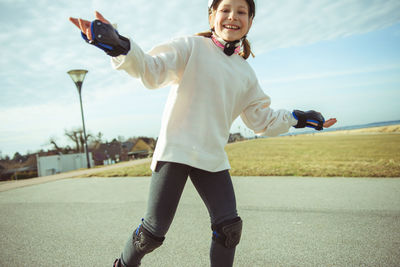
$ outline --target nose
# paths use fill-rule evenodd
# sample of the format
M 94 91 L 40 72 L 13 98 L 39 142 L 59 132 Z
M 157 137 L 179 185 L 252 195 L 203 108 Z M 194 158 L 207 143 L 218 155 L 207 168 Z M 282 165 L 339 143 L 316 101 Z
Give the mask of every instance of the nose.
M 229 14 L 229 17 L 228 18 L 232 20 L 237 20 L 237 15 L 235 11 L 231 11 Z

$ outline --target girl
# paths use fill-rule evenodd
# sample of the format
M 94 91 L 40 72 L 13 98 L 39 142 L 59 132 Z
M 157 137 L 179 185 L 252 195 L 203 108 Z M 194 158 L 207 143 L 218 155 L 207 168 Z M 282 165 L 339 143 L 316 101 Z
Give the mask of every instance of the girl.
M 146 54 L 132 41 L 120 35 L 102 15 L 96 12 L 96 20 L 92 22 L 80 19 L 69 18 L 81 30 L 83 38 L 88 42 L 102 49 L 112 57 L 112 65 L 119 70 L 124 70 L 133 77 L 139 78 L 147 88 L 157 88 L 172 85 L 163 116 L 161 130 L 151 166 L 152 174 L 147 210 L 142 222 L 129 238 L 120 258 L 114 262 L 114 266 L 139 266 L 144 255 L 161 246 L 172 221 L 188 176 L 203 200 L 209 212 L 212 231 L 212 239 L 210 253 L 211 266 L 217 267 L 232 266 L 236 247 L 241 237 L 242 221 L 237 212 L 235 196 L 229 172 L 230 167 L 224 148 L 227 142 L 231 125 L 236 118 L 240 115 L 245 124 L 258 135 L 273 136 L 287 132 L 290 127 L 312 127 L 318 130 L 332 125 L 337 121 L 333 118 L 325 122 L 321 114 L 314 111 L 307 112 L 279 110 L 275 111 L 270 108 L 270 98 L 263 92 L 252 69 L 246 61 L 251 53 L 250 45 L 246 38 L 255 16 L 255 4 L 253 0 L 215 0 L 209 2 L 209 22 L 211 30 L 197 35 L 176 39 L 164 44 L 158 45 Z

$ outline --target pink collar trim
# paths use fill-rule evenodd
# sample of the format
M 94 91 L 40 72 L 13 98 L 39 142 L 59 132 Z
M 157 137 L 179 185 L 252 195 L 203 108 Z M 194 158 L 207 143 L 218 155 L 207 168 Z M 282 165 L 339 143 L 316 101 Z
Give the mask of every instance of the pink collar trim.
M 221 48 L 223 49 L 226 47 L 213 35 L 212 34 L 211 38 L 216 45 Z M 238 45 L 234 52 L 234 54 L 239 54 L 241 51 L 241 45 Z

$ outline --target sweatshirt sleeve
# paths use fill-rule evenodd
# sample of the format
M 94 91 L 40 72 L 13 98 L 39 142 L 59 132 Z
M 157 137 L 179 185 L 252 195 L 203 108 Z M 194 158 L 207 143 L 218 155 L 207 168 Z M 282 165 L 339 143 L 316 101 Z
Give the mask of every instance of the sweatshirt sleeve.
M 297 124 L 297 120 L 295 119 L 290 111 L 281 109 L 282 110 L 274 110 L 270 107 L 271 103 L 270 97 L 265 94 L 257 82 L 255 86 L 249 90 L 247 100 L 247 104 L 241 114 L 241 117 L 246 126 L 253 130 L 257 135 L 262 136 L 276 136 L 288 132 L 290 127 Z
M 123 70 L 133 77 L 141 79 L 143 85 L 149 89 L 153 89 L 162 87 L 179 82 L 184 71 L 187 60 L 189 47 L 188 40 L 182 39 L 176 39 L 170 42 L 159 45 L 153 48 L 150 52 L 146 53 L 134 42 L 130 39 L 131 48 L 128 54 L 115 57 L 111 59 L 113 67 L 118 70 Z

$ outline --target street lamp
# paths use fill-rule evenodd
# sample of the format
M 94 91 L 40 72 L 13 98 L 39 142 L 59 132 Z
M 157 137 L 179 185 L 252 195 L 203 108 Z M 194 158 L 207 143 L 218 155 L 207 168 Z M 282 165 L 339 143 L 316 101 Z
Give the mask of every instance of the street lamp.
M 89 71 L 85 70 L 69 70 L 68 73 L 72 79 L 76 86 L 79 94 L 80 103 L 82 120 L 84 137 L 85 149 L 86 156 L 87 160 L 87 168 L 90 168 L 89 151 L 88 153 L 87 140 L 85 126 L 83 109 L 82 102 L 81 92 L 83 81 L 87 72 Z

